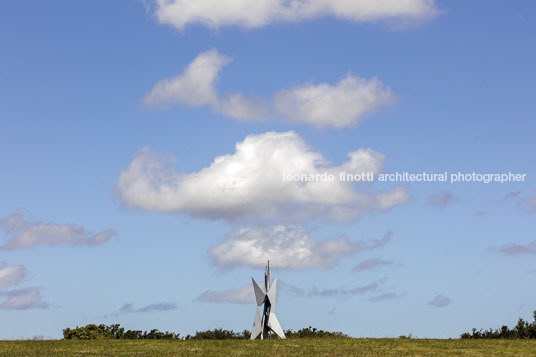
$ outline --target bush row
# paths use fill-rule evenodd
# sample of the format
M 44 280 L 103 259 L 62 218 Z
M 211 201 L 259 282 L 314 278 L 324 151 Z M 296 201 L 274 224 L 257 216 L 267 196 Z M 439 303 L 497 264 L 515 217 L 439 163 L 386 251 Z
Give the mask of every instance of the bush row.
M 148 332 L 139 330 L 126 330 L 118 324 L 113 324 L 108 326 L 103 324 L 98 325 L 94 324 L 89 324 L 85 326 L 73 328 L 64 328 L 63 333 L 64 339 L 86 340 L 103 339 L 167 339 L 176 340 L 181 338 L 179 333 L 163 332 L 154 329 Z M 215 340 L 238 339 L 250 339 L 250 331 L 246 330 L 239 332 L 219 328 L 214 330 L 197 331 L 195 335 L 188 335 L 183 338 L 186 340 Z M 349 337 L 341 332 L 331 332 L 309 327 L 294 331 L 290 329 L 285 331 L 286 338 L 312 338 L 335 337 L 345 338 Z M 273 337 L 269 334 L 268 338 Z

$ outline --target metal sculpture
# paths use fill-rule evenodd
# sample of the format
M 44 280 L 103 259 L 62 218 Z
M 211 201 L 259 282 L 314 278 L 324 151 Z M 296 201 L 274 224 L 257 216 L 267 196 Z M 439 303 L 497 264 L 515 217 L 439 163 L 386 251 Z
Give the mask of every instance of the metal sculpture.
M 271 283 L 269 260 L 265 272 L 265 291 L 263 291 L 252 277 L 252 281 L 257 305 L 256 313 L 250 338 L 252 340 L 256 339 L 260 334 L 260 339 L 264 339 L 267 335 L 269 331 L 273 331 L 279 338 L 284 339 L 286 338 L 284 333 L 275 314 L 276 292 L 276 288 L 277 278 Z M 264 303 L 263 313 L 261 318 L 260 312 L 260 308 Z

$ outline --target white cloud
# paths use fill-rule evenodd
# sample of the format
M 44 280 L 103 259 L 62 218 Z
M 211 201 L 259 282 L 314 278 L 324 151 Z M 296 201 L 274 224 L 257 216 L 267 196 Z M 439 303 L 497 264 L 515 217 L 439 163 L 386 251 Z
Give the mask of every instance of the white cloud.
M 296 22 L 328 16 L 354 22 L 401 21 L 420 21 L 434 17 L 438 11 L 434 0 L 282 0 L 155 0 L 155 11 L 157 19 L 160 23 L 172 25 L 180 30 L 189 25 L 200 24 L 212 28 L 227 26 L 238 26 L 246 28 L 262 27 L 275 22 Z
M 279 225 L 274 227 L 264 228 L 246 228 L 240 229 L 231 234 L 226 241 L 211 248 L 211 255 L 215 264 L 221 267 L 240 265 L 262 268 L 268 259 L 273 268 L 293 270 L 300 269 L 326 269 L 335 266 L 341 258 L 352 255 L 357 252 L 381 247 L 389 241 L 391 233 L 389 232 L 381 239 L 352 242 L 345 238 L 336 238 L 319 241 L 310 237 L 302 227 L 292 225 L 286 226 Z
M 279 120 L 310 124 L 320 128 L 327 127 L 340 128 L 353 126 L 367 114 L 377 111 L 381 107 L 394 101 L 395 94 L 377 78 L 365 79 L 348 74 L 335 85 L 327 83 L 310 83 L 274 93 L 272 103 L 248 99 L 241 93 L 232 93 L 223 98 L 218 92 L 216 85 L 220 70 L 232 60 L 213 49 L 197 56 L 187 67 L 182 74 L 176 77 L 159 81 L 143 99 L 145 106 L 166 108 L 175 105 L 183 105 L 195 107 L 209 106 L 213 111 L 234 119 L 247 121 L 270 120 Z
M 184 105 L 194 107 L 209 106 L 213 111 L 238 120 L 258 120 L 264 118 L 267 114 L 268 109 L 263 102 L 250 100 L 244 97 L 242 93 L 232 93 L 223 99 L 217 91 L 216 86 L 221 69 L 233 60 L 214 49 L 199 54 L 186 68 L 182 74 L 176 77 L 159 81 L 143 99 L 144 104 L 151 107 L 168 108 L 175 105 Z
M 433 306 L 440 307 L 444 307 L 448 306 L 451 302 L 451 300 L 447 297 L 440 294 L 440 295 L 435 296 L 428 304 Z
M 396 187 L 386 191 L 374 193 L 356 191 L 357 183 L 341 181 L 290 182 L 283 180 L 283 173 L 310 174 L 334 173 L 338 178 L 339 171 L 356 173 L 380 171 L 385 159 L 383 155 L 371 149 L 360 149 L 348 154 L 349 160 L 339 166 L 330 166 L 321 154 L 310 149 L 299 135 L 291 132 L 271 132 L 247 136 L 243 141 L 236 144 L 235 153 L 216 157 L 210 165 L 197 172 L 187 173 L 178 173 L 171 166 L 173 160 L 156 154 L 146 149 L 138 152 L 128 168 L 119 175 L 116 191 L 123 203 L 128 207 L 167 212 L 185 213 L 206 218 L 223 218 L 231 220 L 258 219 L 271 219 L 302 220 L 320 217 L 330 220 L 343 221 L 355 220 L 364 214 L 385 211 L 409 201 L 410 195 L 406 187 Z
M 202 302 L 234 303 L 241 304 L 247 304 L 254 303 L 255 299 L 252 286 L 249 284 L 237 289 L 231 289 L 220 292 L 214 291 L 209 290 L 202 293 L 196 300 Z
M 395 97 L 392 91 L 376 78 L 368 80 L 348 74 L 335 85 L 325 83 L 317 84 L 308 84 L 277 92 L 274 97 L 274 106 L 283 117 L 292 121 L 306 123 L 319 127 L 330 127 L 339 128 L 353 126 L 366 114 L 376 111 L 383 105 L 393 102 Z
M 20 265 L 14 266 L 9 266 L 4 262 L 0 261 L 0 288 L 6 288 L 18 284 L 25 276 L 26 272 L 24 266 Z
M 48 308 L 49 304 L 43 301 L 42 301 L 40 293 L 38 289 L 33 287 L 28 288 L 20 289 L 5 292 L 0 292 L 0 297 L 6 297 L 0 304 L 0 309 L 19 310 L 24 310 L 36 308 Z
M 116 231 L 109 229 L 93 235 L 86 232 L 82 227 L 72 224 L 53 224 L 37 222 L 28 222 L 22 215 L 22 211 L 17 212 L 0 220 L 0 228 L 8 232 L 11 237 L 7 242 L 0 246 L 0 250 L 29 249 L 41 245 L 55 246 L 60 245 L 94 246 L 106 243 L 116 235 Z
M 221 54 L 216 50 L 212 50 L 200 54 L 189 64 L 181 75 L 170 79 L 164 79 L 158 82 L 144 99 L 144 104 L 150 106 L 168 107 L 177 104 L 197 107 L 207 105 L 211 105 L 217 107 L 219 102 L 219 96 L 215 88 L 219 72 L 222 67 L 230 63 L 231 59 Z
M 228 117 L 240 120 L 249 121 L 254 121 L 266 119 L 269 117 L 269 109 L 267 105 L 261 101 L 255 101 L 246 98 L 240 93 L 234 93 L 229 95 L 225 100 L 221 100 L 215 110 L 216 111 Z

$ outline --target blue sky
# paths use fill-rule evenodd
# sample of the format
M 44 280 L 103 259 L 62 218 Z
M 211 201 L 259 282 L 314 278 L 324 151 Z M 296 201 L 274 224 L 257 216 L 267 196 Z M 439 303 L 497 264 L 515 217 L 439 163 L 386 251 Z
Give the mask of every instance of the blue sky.
M 172 330 L 185 334 L 216 327 L 238 330 L 251 329 L 254 313 L 250 275 L 261 280 L 264 262 L 255 263 L 257 256 L 273 260 L 273 273 L 281 282 L 277 310 L 283 329 L 309 326 L 342 331 L 353 336 L 381 337 L 408 334 L 423 337 L 455 337 L 466 330 L 512 325 L 520 315 L 529 319 L 533 312 L 536 244 L 534 221 L 536 210 L 535 152 L 536 112 L 533 104 L 536 75 L 535 4 L 530 1 L 407 1 L 407 7 L 394 11 L 390 0 L 378 9 L 348 5 L 346 18 L 327 6 L 310 15 L 308 9 L 266 13 L 241 8 L 238 1 L 227 0 L 230 14 L 211 6 L 200 15 L 179 0 L 169 9 L 163 2 L 121 1 L 4 2 L 0 16 L 0 263 L 0 339 L 41 335 L 59 338 L 64 327 L 94 323 L 120 323 L 127 328 Z M 371 166 L 381 172 L 526 173 L 526 182 L 490 183 L 400 183 L 284 185 L 278 170 L 360 169 Z M 358 149 L 363 162 L 352 162 L 347 155 Z M 245 241 L 262 248 L 242 248 Z M 264 1 L 276 10 L 278 1 Z M 228 99 L 239 94 L 240 104 Z

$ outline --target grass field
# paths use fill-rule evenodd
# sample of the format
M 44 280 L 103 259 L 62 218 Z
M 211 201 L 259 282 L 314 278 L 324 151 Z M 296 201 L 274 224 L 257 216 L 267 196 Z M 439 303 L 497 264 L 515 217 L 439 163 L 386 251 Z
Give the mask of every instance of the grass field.
M 266 340 L 262 341 L 232 340 L 217 341 L 201 340 L 194 341 L 136 340 L 100 340 L 84 341 L 66 340 L 44 341 L 0 341 L 0 356 L 16 357 L 21 356 L 224 356 L 228 357 L 235 356 L 536 356 L 536 340 L 444 340 L 422 339 L 355 339 L 317 338 L 310 339 Z

